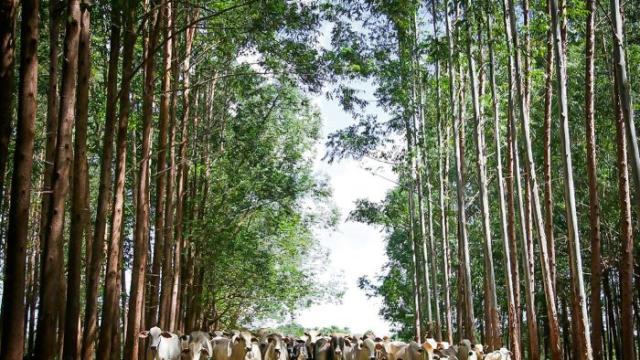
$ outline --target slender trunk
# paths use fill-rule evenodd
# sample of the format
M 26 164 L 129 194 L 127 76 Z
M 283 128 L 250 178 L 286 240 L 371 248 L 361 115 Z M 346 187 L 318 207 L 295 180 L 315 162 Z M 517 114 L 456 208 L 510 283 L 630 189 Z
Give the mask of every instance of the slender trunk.
M 418 217 L 421 233 L 420 239 L 421 251 L 421 274 L 423 278 L 424 308 L 426 308 L 426 327 L 424 331 L 426 336 L 433 337 L 434 328 L 432 298 L 433 290 L 431 282 L 430 261 L 430 246 L 433 235 L 433 228 L 430 216 L 425 218 L 426 213 L 430 208 L 429 197 L 425 199 L 425 190 L 428 186 L 428 174 L 426 154 L 422 152 L 425 148 L 425 138 L 426 134 L 424 130 L 425 116 L 422 82 L 423 77 L 420 65 L 420 56 L 418 50 L 419 30 L 417 24 L 417 10 L 412 13 L 411 66 L 412 105 L 413 111 L 412 121 L 413 131 L 413 142 L 415 154 L 416 185 L 418 198 Z
M 616 64 L 614 70 L 616 81 L 614 102 L 615 106 L 618 183 L 618 193 L 620 208 L 620 253 L 619 270 L 620 302 L 620 326 L 621 352 L 616 354 L 623 359 L 634 359 L 634 346 L 633 291 L 633 232 L 631 214 L 631 201 L 630 186 L 628 176 L 628 156 L 627 151 L 631 148 L 627 146 L 628 137 L 625 133 L 629 130 L 624 115 L 625 109 L 623 100 L 624 96 L 621 92 L 619 68 Z
M 137 182 L 136 219 L 134 237 L 134 252 L 129 303 L 129 311 L 127 321 L 127 333 L 124 351 L 124 360 L 138 360 L 139 342 L 137 336 L 143 325 L 144 288 L 148 254 L 147 249 L 149 230 L 149 164 L 151 141 L 153 106 L 155 86 L 154 76 L 155 56 L 154 50 L 157 44 L 158 22 L 158 10 L 151 10 L 148 36 L 145 40 L 147 44 L 147 56 L 145 63 L 142 114 L 143 127 L 142 132 L 142 147 L 139 171 Z M 154 7 L 155 3 L 150 6 Z
M 175 147 L 176 129 L 175 125 L 176 121 L 176 109 L 177 97 L 175 92 L 176 86 L 175 81 L 172 88 L 171 103 L 170 107 L 171 111 L 169 129 L 169 173 L 166 186 L 165 217 L 165 240 L 164 255 L 162 271 L 161 310 L 159 320 L 160 328 L 167 328 L 171 320 L 171 306 L 172 294 L 173 272 L 173 257 L 174 235 L 175 191 L 174 192 L 177 172 L 176 167 L 176 155 Z M 174 80 L 177 79 L 177 67 L 174 62 L 171 70 Z
M 112 186 L 111 172 L 113 157 L 113 143 L 116 118 L 117 94 L 118 60 L 120 53 L 120 32 L 121 16 L 117 3 L 113 3 L 111 11 L 111 22 L 110 47 L 107 81 L 107 100 L 105 114 L 105 120 L 104 137 L 102 146 L 100 175 L 93 242 L 89 264 L 87 271 L 86 301 L 83 333 L 82 358 L 87 359 L 94 355 L 95 347 L 95 342 L 97 334 L 97 316 L 98 310 L 97 301 L 100 276 L 104 254 L 104 246 L 106 229 Z
M 545 83 L 544 111 L 543 132 L 543 150 L 544 154 L 543 159 L 543 178 L 544 184 L 545 234 L 547 241 L 548 260 L 550 271 L 550 276 L 554 291 L 556 294 L 556 274 L 555 251 L 555 242 L 553 228 L 553 199 L 551 169 L 551 133 L 552 96 L 553 90 L 552 76 L 554 63 L 553 50 L 553 36 L 551 30 L 547 30 L 546 56 L 545 71 L 544 75 Z M 547 12 L 550 12 L 550 0 L 546 0 Z
M 155 222 L 155 234 L 154 238 L 155 242 L 150 291 L 149 295 L 151 299 L 147 315 L 147 322 L 154 325 L 158 320 L 159 300 L 158 296 L 161 292 L 159 288 L 160 280 L 160 269 L 163 262 L 165 252 L 163 247 L 168 246 L 165 242 L 164 238 L 165 202 L 165 187 L 166 171 L 167 131 L 170 113 L 171 79 L 172 53 L 172 42 L 169 38 L 170 33 L 172 12 L 171 4 L 167 3 L 162 8 L 161 18 L 164 30 L 164 41 L 163 59 L 161 80 L 162 78 L 159 118 L 159 134 L 158 141 L 156 183 Z
M 170 328 L 174 330 L 179 323 L 180 311 L 180 296 L 181 263 L 182 249 L 184 246 L 183 231 L 184 209 L 184 204 L 188 171 L 188 161 L 187 157 L 188 139 L 188 125 L 190 118 L 190 61 L 192 44 L 195 33 L 195 27 L 191 26 L 186 30 L 185 37 L 185 59 L 183 65 L 183 83 L 184 87 L 183 100 L 183 113 L 181 121 L 181 141 L 179 149 L 179 158 L 180 162 L 178 171 L 177 188 L 175 232 L 175 240 L 176 244 L 174 256 L 174 271 L 170 319 Z M 187 23 L 191 17 L 187 15 Z
M 420 339 L 421 335 L 421 328 L 420 315 L 421 311 L 420 296 L 419 297 L 420 289 L 418 275 L 418 267 L 414 226 L 414 207 L 413 182 L 411 179 L 408 183 L 407 188 L 409 208 L 409 215 L 408 219 L 409 229 L 409 241 L 411 245 L 412 261 L 412 281 L 413 285 L 414 325 L 414 339 Z
M 597 179 L 597 174 L 594 107 L 594 59 L 595 37 L 595 0 L 587 0 L 587 7 L 588 12 L 587 23 L 586 45 L 585 94 L 585 114 L 587 146 L 587 170 L 589 185 L 589 212 L 591 253 L 591 318 L 593 331 L 591 335 L 591 341 L 593 348 L 593 358 L 600 359 L 603 355 L 601 338 L 602 338 L 601 283 L 602 272 L 601 259 L 600 210 Z
M 136 14 L 135 4 L 129 4 L 125 6 L 125 14 L 124 19 L 125 31 L 122 66 L 122 84 L 119 94 L 120 107 L 118 117 L 118 124 L 116 144 L 116 163 L 114 197 L 111 218 L 111 231 L 108 244 L 102 315 L 97 356 L 97 360 L 109 359 L 112 347 L 112 334 L 118 323 L 117 310 L 118 312 L 120 290 L 118 286 L 117 279 L 120 269 L 121 249 L 120 242 L 123 235 L 124 199 L 127 147 L 127 134 L 130 106 L 130 86 L 133 73 L 133 57 L 136 39 L 135 25 L 134 21 Z
M 37 335 L 34 353 L 46 359 L 53 357 L 58 348 L 56 344 L 56 331 L 59 317 L 65 305 L 61 302 L 60 290 L 63 285 L 62 281 L 64 256 L 62 252 L 65 208 L 65 199 L 69 186 L 70 170 L 73 153 L 71 147 L 72 129 L 75 117 L 76 87 L 76 79 L 78 63 L 78 49 L 80 18 L 80 0 L 69 0 L 67 7 L 67 17 L 60 98 L 59 121 L 57 136 L 57 148 L 55 156 L 51 200 L 46 237 L 43 246 L 43 252 L 41 278 L 41 305 L 39 311 Z
M 508 120 L 506 144 L 507 142 L 507 173 L 506 177 L 507 203 L 507 226 L 508 232 L 509 254 L 511 261 L 511 271 L 512 275 L 511 284 L 514 290 L 514 307 L 519 315 L 521 307 L 520 282 L 520 273 L 518 263 L 518 249 L 516 232 L 515 213 L 514 175 L 516 171 L 512 144 L 515 131 L 512 126 L 514 123 L 513 119 L 514 115 L 513 104 L 510 98 L 509 101 L 507 116 Z M 517 333 L 518 337 L 521 338 L 521 315 L 516 317 Z
M 12 126 L 15 92 L 14 75 L 15 51 L 16 40 L 15 37 L 15 24 L 18 5 L 18 1 L 14 0 L 4 0 L 0 6 L 0 115 L 0 205 L 4 201 L 5 177 L 7 163 L 9 155 L 9 145 L 12 128 Z
M 463 302 L 464 306 L 462 314 L 463 320 L 462 328 L 464 337 L 471 340 L 473 343 L 474 337 L 473 325 L 474 319 L 470 272 L 469 251 L 466 227 L 465 199 L 462 155 L 463 157 L 462 141 L 460 136 L 463 125 L 463 120 L 460 116 L 459 105 L 455 101 L 456 88 L 454 83 L 456 78 L 453 64 L 453 36 L 450 22 L 447 15 L 445 17 L 448 42 L 449 73 L 450 81 L 449 91 L 452 108 L 452 115 L 454 119 L 453 131 L 456 163 L 457 205 L 459 251 L 461 255 L 461 277 L 459 280 L 461 283 L 461 296 L 459 301 Z M 449 1 L 446 1 L 446 8 L 449 9 Z
M 487 335 L 485 341 L 488 345 L 489 350 L 500 348 L 500 337 L 498 323 L 497 297 L 496 293 L 491 231 L 490 226 L 488 191 L 487 190 L 486 157 L 486 148 L 484 134 L 484 118 L 481 114 L 480 103 L 478 89 L 475 60 L 472 54 L 471 41 L 472 41 L 470 20 L 472 17 L 467 5 L 467 53 L 474 119 L 476 124 L 475 129 L 476 150 L 477 158 L 477 167 L 479 178 L 482 218 L 482 227 L 484 238 L 484 255 L 486 291 L 484 300 L 489 313 L 487 317 L 489 321 L 485 326 Z
M 453 344 L 453 325 L 450 296 L 449 273 L 450 275 L 449 263 L 448 224 L 447 211 L 447 203 L 448 191 L 447 187 L 448 181 L 448 151 L 449 147 L 447 135 L 443 140 L 443 127 L 447 127 L 444 131 L 448 134 L 449 128 L 446 123 L 446 115 L 444 120 L 440 113 L 440 108 L 436 106 L 436 113 L 438 128 L 438 152 L 439 196 L 442 251 L 444 280 L 443 287 L 445 302 L 445 313 L 447 333 L 446 339 Z M 436 83 L 436 95 L 437 103 L 440 103 L 441 96 L 440 87 L 440 62 L 436 61 L 435 67 Z M 437 0 L 433 0 L 433 19 L 434 33 L 437 38 L 437 9 L 436 11 Z M 441 341 L 441 333 L 436 332 L 436 340 Z M 436 273 L 434 270 L 434 277 Z
M 554 48 L 556 64 L 556 72 L 558 76 L 558 90 L 559 110 L 561 119 L 563 158 L 564 167 L 565 199 L 567 213 L 569 256 L 572 284 L 574 306 L 578 312 L 571 317 L 575 319 L 576 332 L 574 336 L 579 342 L 580 347 L 577 351 L 580 359 L 592 359 L 592 354 L 590 332 L 587 311 L 582 266 L 581 250 L 579 237 L 573 176 L 573 170 L 569 129 L 566 73 L 564 47 L 562 40 L 561 28 L 558 16 L 558 9 L 557 0 L 551 0 L 551 13 L 554 42 Z
M 61 4 L 60 0 L 50 0 L 49 5 L 49 67 L 48 71 L 49 77 L 47 95 L 47 110 L 46 137 L 44 171 L 42 186 L 40 230 L 40 241 L 41 247 L 45 242 L 45 240 L 48 229 L 48 218 L 51 199 L 51 194 L 54 160 L 56 150 L 56 146 L 58 126 L 58 64 L 59 44 L 61 16 Z
M 33 164 L 33 154 L 37 105 L 37 85 L 38 65 L 37 50 L 39 35 L 39 0 L 24 0 L 22 6 L 21 37 L 17 128 L 12 177 L 11 197 L 4 269 L 4 285 L 2 301 L 2 328 L 0 354 L 0 359 L 21 360 L 24 352 L 25 278 L 26 249 L 29 229 L 29 214 L 31 194 L 31 179 Z M 2 10 L 13 14 L 0 14 L 2 18 L 8 19 L 15 14 L 15 8 L 7 7 Z M 3 49 L 14 45 L 2 43 Z M 9 76 L 13 75 L 12 69 L 8 68 Z M 9 23 L 0 26 L 14 26 Z M 3 53 L 2 57 L 6 56 L 13 55 Z M 3 64 L 8 59 L 2 59 Z M 8 4 L 15 6 L 15 2 Z M 8 38 L 3 36 L 2 41 Z
M 610 0 L 612 27 L 613 45 L 615 73 L 615 85 L 618 89 L 621 109 L 625 123 L 626 122 L 628 150 L 636 192 L 635 201 L 640 213 L 640 153 L 636 131 L 637 131 L 634 120 L 634 111 L 631 93 L 631 87 L 627 69 L 624 28 L 623 14 L 624 10 L 619 0 Z M 628 351 L 634 347 L 630 344 L 634 341 L 630 337 L 623 347 Z M 623 334 L 632 334 L 632 318 L 630 317 L 624 321 L 631 321 L 631 326 L 623 331 Z M 625 300 L 623 306 L 625 313 L 631 313 L 630 304 Z M 631 250 L 630 257 L 633 253 Z M 631 294 L 628 298 L 632 298 Z
M 40 230 L 40 236 L 41 256 L 44 256 L 46 240 L 48 235 L 50 218 L 49 216 L 53 190 L 54 162 L 57 149 L 57 143 L 59 124 L 58 72 L 60 31 L 65 7 L 61 0 L 50 0 L 49 5 L 49 72 L 47 99 L 47 112 L 46 135 L 44 170 L 41 193 Z M 59 271 L 59 281 L 63 283 L 63 272 Z M 64 305 L 64 296 L 59 296 L 59 301 Z M 44 258 L 42 258 L 40 263 L 44 263 Z
M 520 68 L 520 57 L 517 51 L 512 54 L 511 48 L 519 49 L 519 45 L 513 0 L 503 0 L 506 42 L 508 48 L 510 69 L 509 74 L 510 83 L 515 83 L 515 92 L 519 107 L 519 114 L 525 146 L 526 154 L 525 169 L 530 175 L 533 209 L 536 228 L 541 244 L 543 286 L 545 291 L 547 315 L 550 329 L 550 340 L 551 356 L 553 360 L 559 360 L 562 356 L 562 351 L 559 340 L 559 329 L 554 289 L 551 279 L 551 271 L 548 261 L 547 243 L 540 203 L 539 194 L 532 149 L 529 125 L 529 119 L 526 102 L 522 92 L 522 82 Z
M 516 169 L 516 182 L 519 206 L 521 228 L 523 263 L 523 272 L 525 275 L 525 297 L 527 312 L 527 322 L 530 358 L 534 359 L 539 358 L 539 344 L 537 320 L 537 312 L 535 304 L 535 279 L 534 256 L 534 246 L 533 241 L 531 201 L 530 176 L 526 172 L 524 184 L 521 180 L 517 136 L 516 134 L 513 146 L 515 147 L 514 154 Z M 524 186 L 524 194 L 521 192 Z
M 505 273 L 507 292 L 508 320 L 510 347 L 514 360 L 520 360 L 522 357 L 521 350 L 520 329 L 518 319 L 519 315 L 516 307 L 512 268 L 512 260 L 509 248 L 509 235 L 507 221 L 507 214 L 505 196 L 505 189 L 502 165 L 502 157 L 501 153 L 502 143 L 501 138 L 499 106 L 495 73 L 495 60 L 492 30 L 493 18 L 490 11 L 488 11 L 487 31 L 489 54 L 489 67 L 490 79 L 491 101 L 494 125 L 494 137 L 496 152 L 496 163 L 498 190 L 500 213 L 500 223 L 501 235 L 503 243 L 505 263 Z
M 82 244 L 87 228 L 90 213 L 88 199 L 89 191 L 88 182 L 87 143 L 88 103 L 90 68 L 90 8 L 87 3 L 83 1 L 80 17 L 80 32 L 78 44 L 77 91 L 74 153 L 73 168 L 73 176 L 70 238 L 68 248 L 68 267 L 65 327 L 63 354 L 62 359 L 80 359 L 79 340 L 80 303 L 82 262 Z

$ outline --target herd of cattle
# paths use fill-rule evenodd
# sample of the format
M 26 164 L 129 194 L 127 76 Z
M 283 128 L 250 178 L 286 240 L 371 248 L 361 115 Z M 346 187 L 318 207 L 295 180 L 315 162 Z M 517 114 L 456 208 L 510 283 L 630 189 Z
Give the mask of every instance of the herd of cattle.
M 478 359 L 491 360 L 511 360 L 511 353 L 505 348 L 485 354 L 481 344 L 472 345 L 469 340 L 462 340 L 459 345 L 450 346 L 448 342 L 437 342 L 429 337 L 424 343 L 395 341 L 388 338 L 379 338 L 372 334 L 358 335 L 334 334 L 330 336 L 324 336 L 316 331 L 309 331 L 300 337 L 287 336 L 265 330 L 255 332 L 241 331 L 207 333 L 203 331 L 194 331 L 189 334 L 183 335 L 163 331 L 156 326 L 140 333 L 139 338 L 148 338 L 147 356 L 155 360 L 176 360 L 180 359 L 203 360 L 207 359 L 222 360 L 416 360 L 449 359 L 474 360 Z

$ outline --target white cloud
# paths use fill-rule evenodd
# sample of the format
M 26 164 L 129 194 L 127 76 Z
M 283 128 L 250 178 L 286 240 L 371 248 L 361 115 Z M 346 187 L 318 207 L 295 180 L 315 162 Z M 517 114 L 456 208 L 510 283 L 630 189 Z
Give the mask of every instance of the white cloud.
M 320 160 L 326 151 L 323 143 L 317 151 L 316 166 L 317 171 L 328 175 L 333 192 L 333 201 L 340 211 L 341 217 L 337 230 L 319 230 L 317 234 L 323 246 L 329 250 L 327 269 L 329 273 L 341 275 L 346 290 L 340 304 L 325 304 L 317 305 L 303 311 L 296 317 L 295 321 L 306 327 L 327 327 L 333 325 L 347 327 L 354 332 L 362 332 L 372 330 L 381 335 L 389 334 L 390 324 L 381 318 L 379 314 L 381 303 L 380 298 L 368 298 L 363 291 L 358 288 L 357 283 L 358 278 L 364 275 L 375 277 L 380 271 L 386 259 L 384 248 L 384 239 L 380 229 L 360 223 L 346 221 L 348 215 L 354 208 L 354 202 L 358 199 L 364 198 L 374 201 L 380 201 L 394 184 L 395 177 L 388 165 L 381 168 L 382 176 L 376 176 L 365 168 L 379 168 L 382 164 L 369 160 L 358 161 L 347 159 L 329 164 Z M 343 112 L 336 103 L 332 102 L 321 96 L 315 96 L 312 101 L 320 110 L 323 120 L 323 132 L 325 136 L 334 131 L 346 126 L 352 121 L 351 116 Z M 364 88 L 365 92 L 370 92 L 370 88 Z M 377 113 L 381 110 L 373 108 Z

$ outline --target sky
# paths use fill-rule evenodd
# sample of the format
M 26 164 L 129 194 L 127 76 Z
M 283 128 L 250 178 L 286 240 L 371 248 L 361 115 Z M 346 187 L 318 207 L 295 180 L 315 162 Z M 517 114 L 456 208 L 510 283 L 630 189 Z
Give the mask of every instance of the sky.
M 316 305 L 301 312 L 295 321 L 306 327 L 327 327 L 333 325 L 349 328 L 353 332 L 364 332 L 370 329 L 380 335 L 389 334 L 389 324 L 380 317 L 379 312 L 381 302 L 379 298 L 368 298 L 357 285 L 357 279 L 364 275 L 374 278 L 378 275 L 386 259 L 384 251 L 384 236 L 380 228 L 346 220 L 350 211 L 354 209 L 354 201 L 361 198 L 377 201 L 382 200 L 389 189 L 395 185 L 392 181 L 395 177 L 387 166 L 366 159 L 359 161 L 348 159 L 337 161 L 331 164 L 321 160 L 326 151 L 324 144 L 327 134 L 350 125 L 353 121 L 350 115 L 342 111 L 338 104 L 321 95 L 313 99 L 321 114 L 323 126 L 322 131 L 324 138 L 318 146 L 315 167 L 318 172 L 329 176 L 333 200 L 341 215 L 337 230 L 322 229 L 316 234 L 322 245 L 330 251 L 327 267 L 328 275 L 338 273 L 345 289 L 341 303 Z M 375 174 L 364 168 L 372 167 L 377 169 Z M 370 87 L 366 86 L 362 90 L 369 91 Z M 373 108 L 374 113 L 381 110 Z
M 365 275 L 373 279 L 377 277 L 386 261 L 384 235 L 381 228 L 346 220 L 350 212 L 354 209 L 354 202 L 358 199 L 366 198 L 372 201 L 380 201 L 395 184 L 396 175 L 392 172 L 389 165 L 366 159 L 361 160 L 345 159 L 330 164 L 322 159 L 326 151 L 325 143 L 328 134 L 351 125 L 354 121 L 351 115 L 343 111 L 337 101 L 327 99 L 324 94 L 312 95 L 312 100 L 322 116 L 322 138 L 316 148 L 315 171 L 327 177 L 332 190 L 332 201 L 339 211 L 340 219 L 336 229 L 318 229 L 315 234 L 323 247 L 329 251 L 326 273 L 322 275 L 321 282 L 338 278 L 343 286 L 344 294 L 340 302 L 315 305 L 296 314 L 293 321 L 307 328 L 317 328 L 335 326 L 349 329 L 355 333 L 362 333 L 372 329 L 377 335 L 390 335 L 390 324 L 380 317 L 381 298 L 369 298 L 357 285 L 358 278 Z M 329 41 L 331 26 L 326 22 L 320 30 L 318 47 L 330 47 Z M 362 98 L 373 99 L 373 87 L 366 83 L 350 84 L 363 91 Z M 240 57 L 238 62 L 246 62 L 260 70 L 256 60 L 260 55 L 254 54 Z M 371 103 L 367 108 L 368 112 L 381 118 L 386 118 L 384 112 Z M 366 169 L 375 169 L 375 173 Z

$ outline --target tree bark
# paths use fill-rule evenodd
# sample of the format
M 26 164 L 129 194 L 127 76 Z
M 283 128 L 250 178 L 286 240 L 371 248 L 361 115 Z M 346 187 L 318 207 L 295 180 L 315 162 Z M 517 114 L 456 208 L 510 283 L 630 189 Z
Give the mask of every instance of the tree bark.
M 58 108 L 58 69 L 60 26 L 62 17 L 61 12 L 61 0 L 51 0 L 49 3 L 49 75 L 47 95 L 47 113 L 45 154 L 44 173 L 42 187 L 40 233 L 40 240 L 41 246 L 45 243 L 48 227 L 48 218 L 51 199 L 52 187 L 52 181 L 59 119 Z
M 64 344 L 62 358 L 71 360 L 80 358 L 79 339 L 80 304 L 82 261 L 82 241 L 88 232 L 89 208 L 89 200 L 87 150 L 87 132 L 89 97 L 89 80 L 91 67 L 90 58 L 90 4 L 83 0 L 80 11 L 80 30 L 78 44 L 78 52 L 75 135 L 73 169 L 73 177 L 70 238 L 68 248 L 68 265 L 67 288 Z
M 411 142 L 411 148 L 407 150 L 411 158 L 412 168 L 415 172 L 415 187 L 418 199 L 417 214 L 420 233 L 417 243 L 420 279 L 423 298 L 422 299 L 422 309 L 426 309 L 426 317 L 424 312 L 420 312 L 424 318 L 422 322 L 425 326 L 421 339 L 425 336 L 431 337 L 433 322 L 430 276 L 429 272 L 428 259 L 427 239 L 429 235 L 425 217 L 425 208 L 423 170 L 422 153 L 420 145 L 420 137 L 419 130 L 424 122 L 421 90 L 420 86 L 421 76 L 419 66 L 419 56 L 417 53 L 417 42 L 418 32 L 416 14 L 414 11 L 412 17 L 412 30 L 409 62 L 411 70 L 411 74 L 408 79 L 411 85 L 411 106 L 412 111 L 410 125 L 412 130 L 408 130 L 412 137 Z
M 618 89 L 621 108 L 627 131 L 628 155 L 630 159 L 636 194 L 635 198 L 639 213 L 640 211 L 640 153 L 634 118 L 634 112 L 631 94 L 631 87 L 627 69 L 625 44 L 624 23 L 623 16 L 624 10 L 619 0 L 610 0 L 610 6 L 611 10 L 613 46 L 615 73 L 615 85 Z M 633 346 L 628 344 L 622 347 L 628 350 Z M 629 307 L 630 305 L 625 303 L 624 307 Z M 632 343 L 632 338 L 627 340 Z M 632 322 L 632 318 L 627 320 Z M 630 252 L 632 257 L 633 251 Z
M 562 356 L 562 350 L 559 341 L 559 329 L 554 288 L 551 279 L 551 271 L 548 261 L 548 251 L 543 219 L 541 209 L 532 149 L 529 125 L 529 116 L 525 99 L 522 92 L 523 84 L 520 68 L 520 59 L 518 51 L 511 52 L 512 48 L 518 49 L 519 45 L 513 0 L 503 0 L 506 42 L 508 47 L 510 69 L 509 74 L 510 83 L 515 83 L 515 92 L 519 107 L 519 113 L 526 153 L 525 169 L 530 175 L 533 209 L 536 228 L 541 244 L 543 286 L 545 290 L 546 307 L 549 325 L 551 356 L 553 360 L 559 360 Z
M 482 218 L 482 232 L 484 236 L 484 256 L 486 291 L 484 299 L 486 307 L 489 313 L 487 315 L 488 322 L 485 326 L 486 330 L 486 336 L 485 343 L 488 343 L 488 350 L 500 348 L 500 334 L 498 322 L 497 297 L 496 293 L 491 230 L 491 224 L 489 212 L 489 204 L 487 187 L 486 160 L 486 148 L 484 134 L 484 118 L 481 113 L 475 62 L 472 52 L 471 44 L 472 38 L 470 21 L 473 16 L 469 8 L 469 3 L 467 3 L 467 24 L 466 28 L 468 37 L 467 42 L 467 53 L 473 110 L 474 115 L 477 164 L 479 182 Z
M 586 302 L 582 266 L 581 250 L 577 217 L 573 175 L 573 170 L 569 129 L 565 55 L 558 12 L 557 0 L 551 0 L 551 14 L 554 43 L 556 70 L 558 77 L 558 96 L 561 121 L 562 156 L 564 161 L 565 202 L 568 230 L 569 259 L 573 293 L 573 300 L 575 308 L 578 312 L 573 314 L 575 321 L 576 332 L 574 336 L 579 342 L 580 348 L 577 349 L 580 359 L 592 359 L 591 341 Z
M 545 74 L 544 72 L 545 85 L 543 134 L 543 169 L 545 221 L 545 235 L 547 242 L 548 259 L 550 271 L 550 276 L 554 291 L 556 294 L 556 274 L 555 251 L 555 242 L 553 228 L 553 194 L 551 170 L 551 137 L 552 133 L 551 128 L 552 100 L 553 87 L 552 76 L 554 63 L 553 50 L 553 36 L 551 30 L 547 30 L 547 36 L 546 53 Z M 550 13 L 550 0 L 546 0 L 547 12 Z
M 494 137 L 496 152 L 496 166 L 498 189 L 500 216 L 500 225 L 505 261 L 505 274 L 507 290 L 508 321 L 509 329 L 510 348 L 515 360 L 520 360 L 522 356 L 520 345 L 520 330 L 516 306 L 512 267 L 512 260 L 509 248 L 509 237 L 505 196 L 505 189 L 502 165 L 502 159 L 501 150 L 502 146 L 500 124 L 500 118 L 496 80 L 495 73 L 495 60 L 492 31 L 493 17 L 489 10 L 487 26 L 489 57 L 490 87 L 491 89 L 491 101 L 494 124 Z
M 181 258 L 184 245 L 183 233 L 184 205 L 188 172 L 188 161 L 187 157 L 188 139 L 188 125 L 190 118 L 190 62 L 192 45 L 195 34 L 195 27 L 191 26 L 186 29 L 185 36 L 185 57 L 183 65 L 183 83 L 184 87 L 183 100 L 183 112 L 181 122 L 181 142 L 179 148 L 179 165 L 177 182 L 175 234 L 174 272 L 172 295 L 172 303 L 170 327 L 172 330 L 179 324 L 180 308 L 180 300 Z M 194 14 L 187 16 L 187 23 L 191 17 L 195 15 Z
M 9 145 L 12 128 L 13 114 L 15 93 L 14 74 L 15 52 L 16 41 L 15 36 L 15 25 L 18 2 L 15 0 L 4 0 L 0 5 L 0 114 L 0 205 L 4 200 L 4 196 L 6 167 L 9 156 Z
M 43 255 L 41 277 L 40 305 L 35 353 L 46 359 L 53 357 L 58 349 L 56 345 L 56 324 L 60 321 L 59 317 L 65 305 L 61 302 L 60 290 L 63 285 L 62 281 L 64 256 L 62 252 L 65 208 L 65 199 L 69 186 L 70 170 L 73 153 L 71 146 L 71 137 L 75 114 L 76 92 L 76 79 L 78 63 L 78 50 L 80 19 L 80 0 L 69 0 L 67 7 L 67 21 L 66 28 L 60 97 L 59 122 L 57 136 L 52 187 L 51 201 L 48 218 L 48 229 L 43 247 Z
M 597 177 L 597 171 L 594 108 L 594 59 L 595 37 L 595 0 L 587 0 L 587 27 L 585 54 L 586 59 L 585 78 L 585 112 L 587 151 L 587 171 L 589 187 L 589 212 L 591 253 L 591 318 L 593 331 L 591 335 L 591 341 L 593 348 L 593 358 L 601 359 L 603 355 L 602 344 L 602 321 L 601 288 L 602 277 L 600 219 L 600 210 Z
M 628 176 L 628 150 L 633 151 L 633 147 L 626 144 L 630 140 L 628 135 L 629 129 L 627 128 L 628 122 L 625 116 L 625 112 L 630 110 L 625 107 L 624 97 L 628 95 L 624 94 L 624 77 L 619 72 L 621 71 L 619 61 L 625 61 L 618 58 L 619 51 L 617 49 L 614 63 L 615 85 L 614 99 L 615 111 L 618 180 L 618 193 L 620 208 L 620 251 L 619 270 L 620 302 L 620 352 L 615 352 L 623 359 L 635 359 L 633 304 L 633 234 L 631 214 L 631 197 Z M 612 13 L 618 10 L 612 6 Z M 615 18 L 620 15 L 613 14 Z
M 128 127 L 129 113 L 131 104 L 130 99 L 130 86 L 133 73 L 133 58 L 136 39 L 136 29 L 134 21 L 136 14 L 136 4 L 126 4 L 124 8 L 125 13 L 124 20 L 125 30 L 122 65 L 122 83 L 119 94 L 120 107 L 118 117 L 118 125 L 116 143 L 116 163 L 114 197 L 111 215 L 111 230 L 107 252 L 107 260 L 104 290 L 102 318 L 97 355 L 97 360 L 110 359 L 112 344 L 112 334 L 118 323 L 118 314 L 120 289 L 118 285 L 118 276 L 120 269 L 121 248 L 120 244 L 123 233 L 124 192 L 125 186 Z
M 169 173 L 166 184 L 165 218 L 165 240 L 164 255 L 162 269 L 162 277 L 161 298 L 160 302 L 161 310 L 159 317 L 159 323 L 162 328 L 167 328 L 171 320 L 171 307 L 173 275 L 173 255 L 174 240 L 175 188 L 177 174 L 176 153 L 175 149 L 176 135 L 176 110 L 177 100 L 176 91 L 177 87 L 175 80 L 172 86 L 172 91 L 170 101 L 170 117 L 168 141 L 169 157 L 168 169 Z M 174 80 L 178 78 L 178 68 L 176 64 L 176 58 L 174 55 L 171 71 Z M 172 11 L 172 19 L 171 34 L 175 36 L 174 25 L 175 27 L 175 11 Z M 172 41 L 172 48 L 175 49 L 176 40 L 175 37 Z
M 100 276 L 104 254 L 104 248 L 107 220 L 110 202 L 110 197 L 112 189 L 112 175 L 113 147 L 114 133 L 116 121 L 117 93 L 118 63 L 120 52 L 120 36 L 121 16 L 117 2 L 113 2 L 111 10 L 110 48 L 106 90 L 107 101 L 106 106 L 104 135 L 101 154 L 101 163 L 93 243 L 87 272 L 86 299 L 83 334 L 82 339 L 82 358 L 87 359 L 94 355 L 95 347 L 95 342 L 98 331 L 97 326 L 97 316 L 98 310 L 97 301 Z
M 168 3 L 162 6 L 161 13 L 161 18 L 164 35 L 163 58 L 161 77 L 162 80 L 159 113 L 159 129 L 157 159 L 156 184 L 156 189 L 154 243 L 153 262 L 150 283 L 150 302 L 147 314 L 147 322 L 150 324 L 156 324 L 159 319 L 158 317 L 159 297 L 161 291 L 159 287 L 160 283 L 160 272 L 164 257 L 164 247 L 167 246 L 164 239 L 165 227 L 164 223 L 165 217 L 165 187 L 166 171 L 167 131 L 170 113 L 171 79 L 172 53 L 172 40 L 169 38 L 171 25 L 171 4 Z
M 149 163 L 151 144 L 153 107 L 155 84 L 154 78 L 155 55 L 154 50 L 157 44 L 158 24 L 158 11 L 153 9 L 149 19 L 148 36 L 145 40 L 147 44 L 147 55 L 145 62 L 142 114 L 143 127 L 142 132 L 142 144 L 141 157 L 137 184 L 136 219 L 134 237 L 134 252 L 129 303 L 129 311 L 127 321 L 127 333 L 124 351 L 124 360 L 137 360 L 139 351 L 138 335 L 143 325 L 144 289 L 148 254 L 147 249 L 149 230 Z M 155 7 L 155 1 L 150 7 Z
M 454 118 L 453 130 L 454 134 L 454 143 L 456 163 L 457 206 L 459 250 L 461 257 L 461 269 L 459 282 L 461 282 L 461 296 L 459 300 L 463 302 L 462 315 L 463 324 L 461 324 L 463 337 L 469 339 L 473 342 L 475 337 L 473 327 L 474 317 L 471 284 L 468 240 L 466 229 L 465 197 L 464 190 L 463 165 L 462 158 L 463 154 L 462 143 L 460 132 L 464 125 L 460 116 L 459 105 L 456 105 L 455 98 L 456 91 L 455 84 L 455 71 L 453 65 L 453 36 L 450 22 L 447 15 L 445 17 L 448 42 L 449 74 L 450 79 L 449 84 L 450 99 L 452 106 L 452 115 Z M 447 0 L 445 8 L 449 9 L 449 1 Z
M 24 347 L 25 301 L 25 278 L 26 250 L 29 231 L 29 214 L 31 194 L 31 179 L 33 164 L 33 154 L 37 105 L 37 86 L 38 66 L 37 49 L 39 37 L 39 2 L 35 0 L 24 0 L 22 6 L 21 37 L 17 128 L 13 167 L 9 219 L 6 248 L 6 261 L 4 265 L 4 285 L 2 303 L 2 338 L 0 350 L 0 359 L 15 360 L 23 359 Z M 15 3 L 11 2 L 2 10 L 8 12 L 0 14 L 2 18 L 9 20 L 15 13 Z M 13 40 L 2 33 L 2 50 L 12 51 Z M 5 63 L 10 59 L 2 58 L 5 74 L 13 77 L 12 65 Z M 11 79 L 9 84 L 5 83 L 8 91 L 13 91 Z M 2 53 L 2 57 L 14 55 L 9 53 Z M 1 27 L 14 25 L 2 23 Z M 8 112 L 8 120 L 12 116 L 12 112 Z

